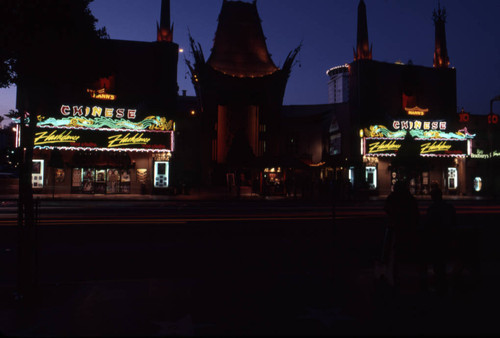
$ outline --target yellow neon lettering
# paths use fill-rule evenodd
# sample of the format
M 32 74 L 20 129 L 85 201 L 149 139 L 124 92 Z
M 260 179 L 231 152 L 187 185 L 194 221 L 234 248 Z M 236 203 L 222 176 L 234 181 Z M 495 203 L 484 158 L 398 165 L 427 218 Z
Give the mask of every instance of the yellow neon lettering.
M 34 145 L 38 145 L 58 143 L 70 143 L 75 142 L 81 137 L 76 135 L 71 135 L 71 131 L 64 131 L 58 135 L 56 129 L 51 133 L 49 135 L 47 131 L 39 132 L 35 134 Z
M 380 142 L 375 142 L 370 144 L 369 147 L 368 153 L 378 153 L 390 151 L 397 151 L 401 146 L 402 145 L 396 143 L 396 141 L 384 141 Z
M 430 142 L 422 144 L 421 149 L 421 154 L 425 154 L 442 151 L 448 151 L 451 147 L 451 145 L 447 144 L 445 140 L 440 142 L 434 141 L 436 142 Z
M 96 117 L 100 117 L 102 113 L 102 108 L 97 106 L 94 106 L 92 109 L 92 116 Z
M 130 133 L 127 133 L 124 137 L 123 134 L 114 135 L 109 137 L 108 138 L 108 147 L 110 148 L 131 145 L 136 145 L 145 144 L 149 143 L 151 139 L 143 137 L 144 134 L 137 134 L 131 137 L 130 138 Z

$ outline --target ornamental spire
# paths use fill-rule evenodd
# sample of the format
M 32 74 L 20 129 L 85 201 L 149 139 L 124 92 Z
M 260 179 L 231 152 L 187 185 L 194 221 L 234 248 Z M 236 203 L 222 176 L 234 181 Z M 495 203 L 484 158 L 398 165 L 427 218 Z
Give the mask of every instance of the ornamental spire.
M 357 37 L 357 46 L 354 52 L 354 60 L 368 59 L 371 60 L 372 58 L 372 46 L 369 45 L 367 23 L 366 6 L 363 0 L 360 0 L 358 7 Z
M 157 22 L 157 41 L 169 42 L 173 42 L 173 23 L 170 27 L 170 0 L 162 0 L 161 5 L 161 9 L 160 26 Z
M 448 68 L 450 63 L 447 51 L 446 36 L 445 30 L 446 16 L 446 8 L 441 9 L 439 2 L 438 4 L 438 10 L 433 10 L 433 19 L 435 27 L 435 47 L 433 64 L 434 68 Z

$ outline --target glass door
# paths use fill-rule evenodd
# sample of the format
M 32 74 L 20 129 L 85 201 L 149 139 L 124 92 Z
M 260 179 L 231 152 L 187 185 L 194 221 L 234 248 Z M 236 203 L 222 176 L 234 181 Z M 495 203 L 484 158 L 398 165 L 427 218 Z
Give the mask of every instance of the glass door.
M 169 184 L 169 162 L 167 161 L 157 161 L 154 165 L 154 187 L 157 188 L 167 188 Z
M 32 187 L 36 189 L 40 189 L 43 188 L 44 182 L 44 160 L 41 160 L 33 159 L 32 164 Z
M 458 178 L 457 173 L 457 168 L 453 167 L 449 167 L 448 170 L 448 189 L 453 190 L 457 189 L 458 185 L 457 178 Z
M 119 170 L 117 169 L 108 169 L 107 172 L 106 192 L 110 194 L 114 194 L 119 193 L 120 175 Z
M 376 189 L 377 189 L 377 168 L 374 166 L 367 166 L 366 168 L 365 175 L 365 179 L 368 185 L 369 189 L 373 190 Z
M 95 185 L 95 170 L 92 168 L 86 168 L 81 172 L 82 176 L 82 192 L 85 193 L 92 194 L 94 193 Z

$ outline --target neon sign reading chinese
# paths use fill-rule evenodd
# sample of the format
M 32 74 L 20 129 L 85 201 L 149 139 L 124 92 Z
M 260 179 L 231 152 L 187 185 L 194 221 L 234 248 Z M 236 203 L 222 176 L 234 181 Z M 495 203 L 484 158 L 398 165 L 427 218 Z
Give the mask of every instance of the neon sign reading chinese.
M 112 108 L 103 108 L 99 106 L 87 107 L 89 106 L 80 106 L 76 105 L 72 106 L 66 105 L 62 105 L 60 109 L 60 113 L 64 116 L 93 117 L 100 117 L 115 118 L 119 119 L 124 118 L 131 119 L 135 119 L 137 110 L 136 109 Z
M 394 120 L 393 123 L 393 128 L 396 130 L 446 130 L 447 126 L 447 122 L 443 121 L 430 121 L 408 120 L 400 120 L 402 121 Z

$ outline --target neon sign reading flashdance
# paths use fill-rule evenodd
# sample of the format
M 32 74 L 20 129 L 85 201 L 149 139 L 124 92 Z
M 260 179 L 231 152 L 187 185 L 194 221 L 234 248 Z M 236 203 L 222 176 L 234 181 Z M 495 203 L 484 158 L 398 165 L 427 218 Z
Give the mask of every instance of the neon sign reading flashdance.
M 143 133 L 139 134 L 136 134 L 132 136 L 131 136 L 130 132 L 125 135 L 121 134 L 110 136 L 108 138 L 108 148 L 119 147 L 123 146 L 138 145 L 147 144 L 150 142 L 151 138 L 145 138 Z
M 401 144 L 398 144 L 396 140 L 386 140 L 382 141 L 376 142 L 369 144 L 368 150 L 369 148 L 368 153 L 372 154 L 377 153 L 383 153 L 397 151 L 401 146 Z
M 57 130 L 53 130 L 52 132 L 47 131 L 39 132 L 35 133 L 34 145 L 36 146 L 50 144 L 72 143 L 78 141 L 81 137 L 77 135 L 72 135 L 72 131 L 65 130 L 61 132 Z

